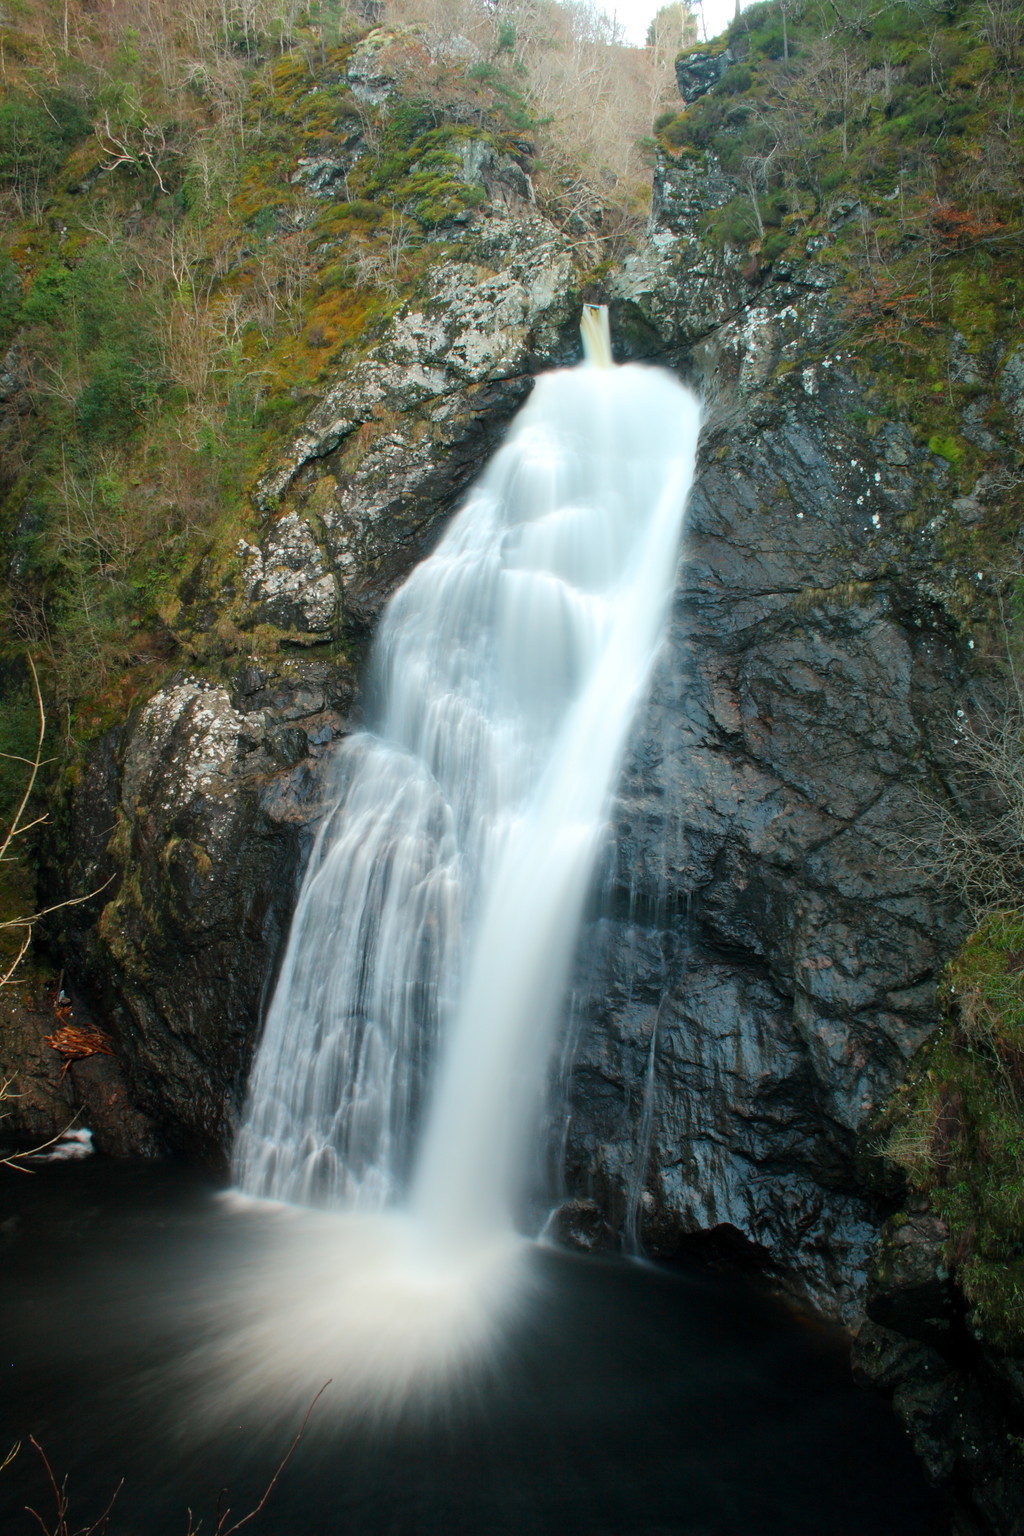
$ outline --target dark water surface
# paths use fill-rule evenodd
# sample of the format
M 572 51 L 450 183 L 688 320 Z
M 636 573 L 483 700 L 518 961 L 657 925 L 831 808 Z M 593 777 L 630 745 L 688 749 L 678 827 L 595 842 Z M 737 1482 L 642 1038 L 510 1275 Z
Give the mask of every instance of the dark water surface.
M 244 1527 L 255 1536 L 777 1536 L 943 1536 L 949 1527 L 886 1405 L 851 1384 L 843 1335 L 801 1319 L 746 1284 L 690 1272 L 536 1252 L 537 1293 L 483 1377 L 457 1394 L 388 1425 L 345 1424 L 331 1414 L 329 1387 L 261 1514 Z M 209 1278 L 244 1262 L 249 1229 L 225 1210 L 201 1176 L 169 1166 L 116 1166 L 97 1161 L 7 1177 L 0 1187 L 0 1304 L 3 1382 L 0 1455 L 19 1437 L 24 1449 L 0 1478 L 0 1530 L 13 1536 L 39 1529 L 24 1506 L 36 1506 L 52 1526 L 44 1469 L 27 1438 L 33 1434 L 68 1487 L 70 1530 L 89 1526 L 124 1478 L 110 1521 L 110 1536 L 186 1536 L 189 1513 L 210 1534 L 226 1501 L 238 1519 L 257 1504 L 298 1427 L 293 1409 L 281 1417 L 268 1399 L 245 1421 L 198 1432 L 169 1372 L 202 1338 L 190 1301 Z

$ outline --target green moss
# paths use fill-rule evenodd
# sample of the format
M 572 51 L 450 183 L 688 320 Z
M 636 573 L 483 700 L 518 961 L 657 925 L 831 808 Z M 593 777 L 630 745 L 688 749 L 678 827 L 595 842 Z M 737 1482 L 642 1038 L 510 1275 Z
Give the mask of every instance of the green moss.
M 929 437 L 928 444 L 929 451 L 954 465 L 961 461 L 967 449 L 967 445 L 960 439 L 953 436 L 936 433 Z
M 696 43 L 688 45 L 677 54 L 675 61 L 677 65 L 694 56 L 707 57 L 716 57 L 725 51 L 728 46 L 729 40 L 724 34 L 703 43 Z
M 480 204 L 485 195 L 482 188 L 469 184 L 462 173 L 463 160 L 460 151 L 474 142 L 494 147 L 493 135 L 445 120 L 436 102 L 417 99 L 400 104 L 385 121 L 380 152 L 373 163 L 368 160 L 349 180 L 357 196 L 406 213 L 429 230 Z

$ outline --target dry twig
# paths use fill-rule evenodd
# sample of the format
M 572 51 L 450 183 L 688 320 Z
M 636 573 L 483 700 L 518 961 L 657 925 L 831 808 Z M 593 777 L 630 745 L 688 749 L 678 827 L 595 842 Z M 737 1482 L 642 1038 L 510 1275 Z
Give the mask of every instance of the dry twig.
M 48 1524 L 35 1508 L 26 1505 L 26 1510 L 37 1522 L 44 1536 L 94 1536 L 106 1530 L 113 1505 L 124 1484 L 124 1478 L 119 1482 L 104 1511 L 94 1523 L 73 1530 L 69 1522 L 69 1502 L 66 1477 L 58 1484 L 48 1457 L 34 1436 L 30 1436 L 30 1442 L 39 1455 L 45 1468 L 54 1504 L 53 1524 Z
M 320 1398 L 334 1379 L 330 1377 L 321 1387 L 308 1406 L 302 1422 L 288 1449 L 278 1465 L 260 1500 L 249 1513 L 228 1525 L 231 1513 L 230 1508 L 225 1509 L 219 1516 L 212 1536 L 231 1536 L 261 1513 L 294 1453 L 305 1432 L 314 1409 Z M 194 1525 L 190 1509 L 187 1536 L 199 1536 L 200 1525 Z

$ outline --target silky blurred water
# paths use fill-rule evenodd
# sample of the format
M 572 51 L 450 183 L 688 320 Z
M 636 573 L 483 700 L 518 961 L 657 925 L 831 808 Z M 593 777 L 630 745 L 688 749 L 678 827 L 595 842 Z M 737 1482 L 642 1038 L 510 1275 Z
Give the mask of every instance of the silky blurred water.
M 416 569 L 387 608 L 372 658 L 370 729 L 345 742 L 336 761 L 338 800 L 316 839 L 254 1071 L 233 1167 L 242 1192 L 300 1204 L 367 1213 L 404 1205 L 437 1254 L 489 1247 L 514 1224 L 582 914 L 629 729 L 658 648 L 674 580 L 682 516 L 693 470 L 699 421 L 698 402 L 669 373 L 633 365 L 615 368 L 593 317 L 588 345 L 597 361 L 544 375 L 434 554 Z
M 416 570 L 389 607 L 373 657 L 371 726 L 337 754 L 337 803 L 318 834 L 254 1073 L 230 1192 L 174 1166 L 55 1165 L 2 1186 L 0 1312 L 4 1322 L 0 1432 L 23 1447 L 0 1478 L 3 1531 L 48 1529 L 88 1530 L 119 1485 L 110 1536 L 177 1536 L 226 1528 L 269 1498 L 247 1529 L 282 1536 L 941 1536 L 944 1517 L 885 1407 L 852 1388 L 842 1334 L 801 1320 L 752 1287 L 695 1273 L 557 1254 L 516 1235 L 516 1217 L 583 910 L 629 728 L 660 641 L 699 426 L 696 401 L 666 373 L 594 364 L 545 376 L 435 554 Z M 36 1438 L 69 1498 L 67 1525 L 60 1526 Z M 291 1460 L 274 1475 L 312 1403 L 312 1418 Z
M 338 1407 L 345 1382 L 330 1385 L 314 1410 L 306 1435 L 251 1530 L 254 1536 L 945 1536 L 944 1513 L 885 1404 L 852 1384 L 843 1334 L 795 1315 L 750 1284 L 690 1271 L 573 1257 L 526 1246 L 524 1257 L 529 1306 L 511 1312 L 474 1369 L 389 1417 L 353 1415 Z M 225 1505 L 239 1518 L 258 1502 L 328 1369 L 310 1354 L 293 1403 L 267 1395 L 212 1426 L 203 1417 L 181 1356 L 216 1344 L 218 1323 L 211 1292 L 264 1266 L 276 1226 L 272 1212 L 233 1208 L 196 1174 L 173 1166 L 117 1166 L 98 1160 L 8 1179 L 0 1192 L 0 1314 L 4 1318 L 0 1448 L 21 1437 L 24 1449 L 0 1478 L 0 1529 L 12 1536 L 39 1530 L 24 1505 L 49 1515 L 45 1474 L 26 1437 L 34 1433 L 68 1487 L 72 1531 L 96 1518 L 123 1477 L 109 1536 L 186 1536 L 188 1507 L 209 1533 Z M 298 1328 L 304 1304 L 301 1284 L 292 1299 Z

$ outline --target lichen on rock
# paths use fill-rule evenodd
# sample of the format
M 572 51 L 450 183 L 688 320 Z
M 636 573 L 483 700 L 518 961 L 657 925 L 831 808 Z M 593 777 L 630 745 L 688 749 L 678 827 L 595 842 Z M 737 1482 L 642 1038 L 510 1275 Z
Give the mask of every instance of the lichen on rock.
M 334 576 L 326 570 L 323 557 L 307 524 L 294 512 L 289 512 L 277 522 L 259 547 L 240 540 L 238 553 L 242 561 L 246 600 L 251 606 L 254 622 L 269 622 L 284 630 L 295 630 L 316 634 L 329 633 L 336 618 L 337 588 Z

